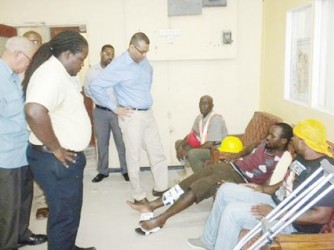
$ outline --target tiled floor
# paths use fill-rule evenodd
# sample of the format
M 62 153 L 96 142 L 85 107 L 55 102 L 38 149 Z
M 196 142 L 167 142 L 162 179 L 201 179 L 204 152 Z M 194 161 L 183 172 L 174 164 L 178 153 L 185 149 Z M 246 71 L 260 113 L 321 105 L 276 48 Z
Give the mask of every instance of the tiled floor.
M 94 246 L 99 250 L 133 250 L 137 249 L 150 250 L 184 250 L 191 249 L 186 242 L 186 238 L 196 237 L 201 234 L 205 220 L 212 206 L 212 199 L 209 199 L 197 205 L 194 205 L 181 213 L 171 218 L 159 232 L 146 236 L 142 236 L 135 233 L 134 229 L 138 226 L 139 213 L 133 210 L 126 204 L 126 200 L 130 199 L 130 187 L 129 183 L 124 181 L 120 173 L 113 173 L 106 179 L 99 183 L 92 183 L 91 180 L 96 174 L 96 163 L 94 159 L 89 160 L 85 170 L 84 187 L 84 200 L 81 221 L 77 239 L 77 245 L 83 247 Z M 46 233 L 46 220 L 36 221 L 35 216 L 36 208 L 33 206 L 30 224 L 30 229 L 35 233 Z M 141 177 L 147 191 L 149 199 L 153 199 L 151 193 L 153 180 L 150 171 L 141 172 Z M 175 185 L 175 180 L 179 179 L 185 170 L 169 170 L 170 187 Z M 47 250 L 47 244 L 37 246 L 20 248 L 23 250 Z M 167 208 L 160 208 L 154 212 L 157 214 Z

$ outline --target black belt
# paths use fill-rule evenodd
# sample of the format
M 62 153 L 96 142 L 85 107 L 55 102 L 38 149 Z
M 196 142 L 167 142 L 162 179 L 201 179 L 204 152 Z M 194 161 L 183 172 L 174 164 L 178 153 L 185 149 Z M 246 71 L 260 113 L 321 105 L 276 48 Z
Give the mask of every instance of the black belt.
M 47 147 L 48 146 L 42 145 L 37 145 L 31 144 L 32 148 L 32 149 L 42 152 L 48 153 L 52 153 L 54 152 Z M 67 150 L 67 151 L 75 153 L 80 153 L 83 151 L 78 152 L 70 150 Z
M 95 107 L 102 110 L 113 112 L 111 109 L 101 106 L 96 104 Z

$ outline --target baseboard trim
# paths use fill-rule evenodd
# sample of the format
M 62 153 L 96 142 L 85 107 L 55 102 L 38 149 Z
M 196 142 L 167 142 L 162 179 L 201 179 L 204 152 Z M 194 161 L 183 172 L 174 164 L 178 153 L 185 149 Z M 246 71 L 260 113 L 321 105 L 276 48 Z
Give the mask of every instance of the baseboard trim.
M 173 166 L 168 166 L 168 170 L 180 170 L 184 169 L 184 166 L 182 165 L 171 165 Z M 116 173 L 120 172 L 120 168 L 110 168 L 110 171 L 108 171 L 112 173 Z M 144 172 L 145 171 L 150 171 L 150 167 L 146 166 L 144 167 L 140 167 L 140 171 Z

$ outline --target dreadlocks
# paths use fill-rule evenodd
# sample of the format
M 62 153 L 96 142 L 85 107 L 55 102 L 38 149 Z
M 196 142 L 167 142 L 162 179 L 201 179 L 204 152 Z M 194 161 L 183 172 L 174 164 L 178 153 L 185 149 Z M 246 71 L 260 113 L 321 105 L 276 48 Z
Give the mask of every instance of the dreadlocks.
M 30 64 L 27 70 L 26 70 L 24 79 L 22 82 L 22 84 L 24 95 L 26 94 L 27 87 L 31 77 L 38 67 L 46 61 L 53 55 L 57 58 L 64 52 L 69 51 L 73 54 L 83 51 L 82 50 L 89 45 L 86 40 L 80 33 L 73 31 L 64 31 L 55 36 L 53 39 L 48 42 L 43 44 L 34 55 Z

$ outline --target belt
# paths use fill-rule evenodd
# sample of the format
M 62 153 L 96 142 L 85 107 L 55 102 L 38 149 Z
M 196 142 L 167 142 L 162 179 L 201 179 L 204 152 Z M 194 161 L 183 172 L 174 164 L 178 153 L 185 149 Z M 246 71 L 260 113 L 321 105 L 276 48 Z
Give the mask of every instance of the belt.
M 138 108 L 128 107 L 120 106 L 126 108 L 130 110 L 141 111 L 145 111 L 149 110 L 149 108 L 145 109 Z M 111 109 L 101 106 L 96 104 L 95 107 L 102 110 L 113 112 Z
M 95 107 L 102 110 L 113 112 L 111 109 L 101 106 L 96 104 Z
M 32 148 L 33 149 L 41 152 L 48 153 L 49 153 L 53 154 L 53 151 L 48 148 L 47 146 L 43 145 L 37 145 L 31 144 Z M 80 153 L 83 151 L 78 152 L 70 150 L 67 150 L 67 151 L 75 153 Z
M 128 107 L 122 106 L 120 107 L 126 108 L 130 110 L 141 111 L 146 111 L 150 109 L 148 108 L 143 108 L 145 109 L 140 108 Z

